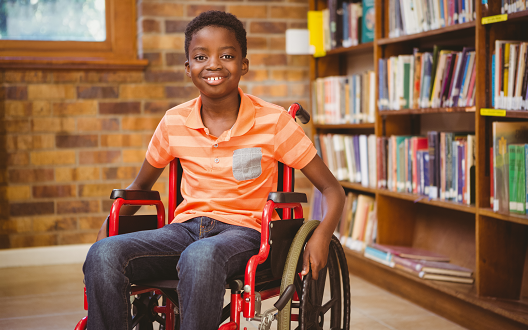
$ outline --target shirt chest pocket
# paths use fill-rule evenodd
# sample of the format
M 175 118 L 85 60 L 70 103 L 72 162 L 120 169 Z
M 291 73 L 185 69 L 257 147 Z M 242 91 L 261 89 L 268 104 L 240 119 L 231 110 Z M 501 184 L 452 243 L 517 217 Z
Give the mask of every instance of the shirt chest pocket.
M 262 172 L 262 168 L 261 164 L 262 158 L 262 148 L 244 148 L 242 149 L 238 149 L 233 152 L 233 165 L 232 169 L 234 178 L 240 181 L 242 181 L 254 179 L 260 176 Z

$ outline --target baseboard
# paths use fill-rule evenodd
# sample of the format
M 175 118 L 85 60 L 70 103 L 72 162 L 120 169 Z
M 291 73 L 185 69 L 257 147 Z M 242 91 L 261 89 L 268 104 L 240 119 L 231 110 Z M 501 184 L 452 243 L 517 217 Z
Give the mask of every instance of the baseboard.
M 79 244 L 75 245 L 68 245 L 44 247 L 10 249 L 4 250 L 0 250 L 0 268 L 36 266 L 83 263 L 91 244 Z

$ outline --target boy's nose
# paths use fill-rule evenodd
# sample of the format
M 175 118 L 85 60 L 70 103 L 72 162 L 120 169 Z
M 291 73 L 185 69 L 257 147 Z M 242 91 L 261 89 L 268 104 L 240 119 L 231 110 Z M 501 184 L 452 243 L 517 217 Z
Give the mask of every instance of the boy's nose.
M 222 66 L 221 61 L 217 58 L 210 58 L 209 63 L 208 61 L 207 69 L 212 70 L 217 70 L 222 68 Z

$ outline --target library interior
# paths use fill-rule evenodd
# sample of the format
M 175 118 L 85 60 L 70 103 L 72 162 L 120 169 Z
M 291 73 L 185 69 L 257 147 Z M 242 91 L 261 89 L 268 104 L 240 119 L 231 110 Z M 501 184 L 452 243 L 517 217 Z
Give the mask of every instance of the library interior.
M 247 32 L 249 73 L 240 80 L 241 90 L 287 109 L 295 101 L 310 113 L 311 121 L 301 126 L 314 143 L 318 153 L 342 187 L 347 199 L 334 235 L 343 249 L 350 280 L 349 324 L 338 324 L 337 329 L 528 329 L 528 0 L 83 0 L 72 2 L 62 0 L 0 1 L 0 249 L 0 329 L 74 329 L 84 311 L 82 263 L 113 203 L 108 197 L 112 189 L 125 189 L 138 173 L 152 134 L 166 111 L 200 94 L 185 73 L 184 31 L 189 21 L 206 10 L 229 11 L 242 21 Z M 306 218 L 322 220 L 326 211 L 322 195 L 299 170 L 295 170 L 295 191 L 307 193 Z M 169 173 L 167 168 L 154 187 L 168 206 Z M 330 329 L 329 320 L 322 320 L 309 329 Z M 253 320 L 242 321 L 246 329 L 256 329 L 261 324 Z M 292 40 L 286 36 L 295 29 L 306 40 Z M 288 51 L 289 44 L 306 46 L 302 52 Z M 142 214 L 156 209 L 148 206 Z

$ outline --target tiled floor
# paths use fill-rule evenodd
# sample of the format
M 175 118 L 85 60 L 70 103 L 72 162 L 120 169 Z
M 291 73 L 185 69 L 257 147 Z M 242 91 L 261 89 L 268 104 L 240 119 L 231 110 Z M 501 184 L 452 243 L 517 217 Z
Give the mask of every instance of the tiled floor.
M 83 309 L 83 300 L 82 295 L 83 287 L 81 265 L 70 265 L 0 269 L 0 329 L 19 330 L 23 329 L 60 330 L 72 330 L 79 319 L 87 314 Z M 351 329 L 385 330 L 390 329 L 413 330 L 417 329 L 438 330 L 454 330 L 463 328 L 418 306 L 378 288 L 356 277 L 351 276 Z M 255 325 L 245 324 L 250 329 L 256 329 Z M 263 309 L 268 307 L 265 303 Z

